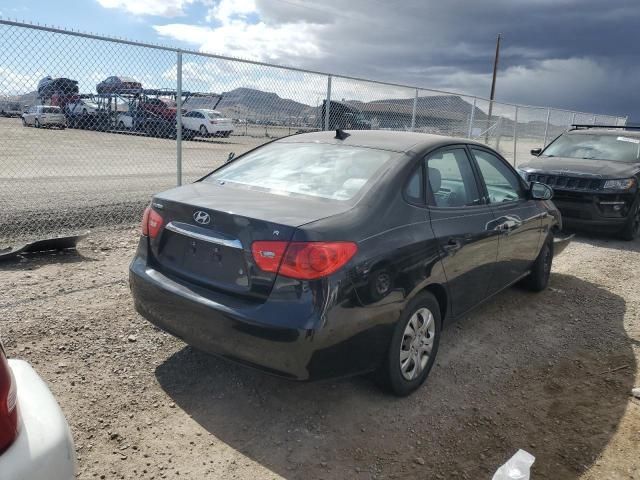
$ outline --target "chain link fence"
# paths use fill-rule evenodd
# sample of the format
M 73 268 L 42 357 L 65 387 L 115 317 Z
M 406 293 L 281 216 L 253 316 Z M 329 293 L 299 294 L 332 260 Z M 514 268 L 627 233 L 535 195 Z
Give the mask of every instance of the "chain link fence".
M 237 155 L 272 139 L 300 132 L 334 128 L 404 130 L 476 139 L 496 149 L 514 164 L 529 157 L 529 149 L 544 146 L 573 123 L 625 125 L 626 118 L 493 102 L 476 97 L 277 66 L 15 22 L 0 20 L 0 182 L 0 249 L 43 238 L 76 233 L 85 229 L 137 222 L 152 193 L 195 180 L 225 161 L 231 153 Z

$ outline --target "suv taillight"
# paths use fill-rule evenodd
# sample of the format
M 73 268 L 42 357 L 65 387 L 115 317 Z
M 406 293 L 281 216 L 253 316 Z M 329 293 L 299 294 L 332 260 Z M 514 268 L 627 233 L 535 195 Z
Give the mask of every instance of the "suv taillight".
M 142 235 L 144 236 L 148 236 L 153 239 L 157 237 L 159 233 L 162 228 L 164 220 L 163 220 L 162 216 L 150 207 L 147 207 L 144 212 L 141 225 Z
M 6 450 L 13 442 L 17 436 L 18 428 L 17 394 L 15 380 L 9 366 L 4 349 L 0 342 L 0 454 Z
M 267 272 L 273 272 L 288 277 L 303 280 L 309 280 L 321 278 L 330 275 L 344 266 L 357 252 L 357 245 L 352 242 L 297 242 L 275 241 L 257 241 L 252 244 L 252 253 L 258 267 Z

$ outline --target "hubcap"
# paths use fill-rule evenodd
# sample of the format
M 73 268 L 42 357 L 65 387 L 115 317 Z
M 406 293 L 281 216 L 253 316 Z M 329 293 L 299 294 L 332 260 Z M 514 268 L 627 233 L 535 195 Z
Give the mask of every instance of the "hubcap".
M 420 308 L 411 317 L 405 328 L 400 349 L 400 367 L 403 377 L 407 380 L 412 380 L 418 377 L 422 371 L 426 368 L 432 348 L 435 336 L 435 323 L 433 315 L 429 309 L 425 308 Z

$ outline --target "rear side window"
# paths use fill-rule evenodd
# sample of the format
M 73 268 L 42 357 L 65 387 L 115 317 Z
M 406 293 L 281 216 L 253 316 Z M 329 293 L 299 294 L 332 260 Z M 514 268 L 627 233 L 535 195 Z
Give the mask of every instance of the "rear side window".
M 483 150 L 476 149 L 472 149 L 473 153 L 487 189 L 490 203 L 497 203 L 520 200 L 525 197 L 521 183 L 518 177 L 501 159 L 490 153 Z
M 43 113 L 49 113 L 53 114 L 56 113 L 60 113 L 60 109 L 57 107 L 44 107 L 42 110 Z
M 405 190 L 406 198 L 412 202 L 419 203 L 423 202 L 423 196 L 422 189 L 423 181 L 422 172 L 422 168 L 418 168 L 411 176 Z
M 427 158 L 427 174 L 429 189 L 428 201 L 430 205 L 438 207 L 460 207 L 478 205 L 482 203 L 472 167 L 465 150 L 461 148 L 436 152 Z
M 223 167 L 212 174 L 204 181 L 231 182 L 269 191 L 271 193 L 283 195 L 297 194 L 336 200 L 350 200 L 369 182 L 396 153 L 382 150 L 330 144 L 312 143 L 272 143 L 247 154 Z

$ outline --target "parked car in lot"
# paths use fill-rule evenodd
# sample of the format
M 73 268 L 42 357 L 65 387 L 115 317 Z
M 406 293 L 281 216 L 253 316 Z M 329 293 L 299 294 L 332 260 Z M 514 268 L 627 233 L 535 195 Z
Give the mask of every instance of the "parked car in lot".
M 142 111 L 162 118 L 168 121 L 175 122 L 177 111 L 177 104 L 173 99 L 160 97 L 162 98 L 148 98 L 140 102 L 138 108 Z
M 36 128 L 56 126 L 62 129 L 66 128 L 66 118 L 60 107 L 54 106 L 35 105 L 28 108 L 27 112 L 22 114 L 22 121 L 24 126 L 35 126 Z
M 85 115 L 90 114 L 94 114 L 99 111 L 99 106 L 94 102 L 87 100 L 81 99 L 77 100 L 66 104 L 65 109 L 69 114 L 73 114 L 77 115 L 80 114 Z
M 197 182 L 155 195 L 144 215 L 138 250 L 130 266 L 130 284 L 136 309 L 151 322 L 200 349 L 292 379 L 307 380 L 377 371 L 384 384 L 397 394 L 406 396 L 425 381 L 437 353 L 441 329 L 502 289 L 522 280 L 536 292 L 547 286 L 554 254 L 559 254 L 571 237 L 560 236 L 561 216 L 551 201 L 552 189 L 535 181 L 528 185 L 498 153 L 474 141 L 416 133 L 356 130 L 293 135 L 270 143 L 239 156 Z
M 142 87 L 141 83 L 132 78 L 124 76 L 111 76 L 96 85 L 96 90 L 98 94 L 133 94 L 141 92 Z
M 118 114 L 116 126 L 120 130 L 130 130 L 143 132 L 152 137 L 165 138 L 175 138 L 177 130 L 176 128 L 175 119 L 172 121 L 151 113 L 139 108 L 132 108 L 127 112 Z
M 205 109 L 196 109 L 188 112 L 182 116 L 182 123 L 185 130 L 204 137 L 217 136 L 229 137 L 233 130 L 233 123 L 231 119 L 223 117 L 221 113 L 215 110 Z
M 70 95 L 77 94 L 79 90 L 77 81 L 67 78 L 62 77 L 58 78 L 52 78 L 50 75 L 40 80 L 37 89 L 39 98 L 49 98 L 54 94 L 66 96 Z
M 528 180 L 542 182 L 552 187 L 555 192 L 554 201 L 562 213 L 565 225 L 569 227 L 608 230 L 627 240 L 637 239 L 640 235 L 640 130 L 626 127 L 578 126 L 562 134 L 545 148 L 530 151 L 535 158 L 519 166 L 520 174 Z
M 76 468 L 75 448 L 67 422 L 55 399 L 45 383 L 27 362 L 19 360 L 7 360 L 4 348 L 0 341 L 0 479 L 5 480 L 71 480 L 75 478 Z

